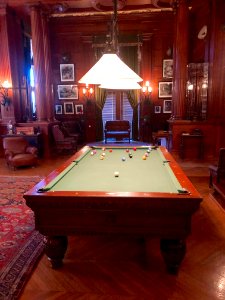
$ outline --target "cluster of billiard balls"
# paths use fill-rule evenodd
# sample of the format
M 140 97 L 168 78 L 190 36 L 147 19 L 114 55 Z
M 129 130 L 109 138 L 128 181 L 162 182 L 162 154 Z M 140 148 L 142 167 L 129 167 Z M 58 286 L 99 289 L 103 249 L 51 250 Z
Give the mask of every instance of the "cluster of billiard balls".
M 148 157 L 151 150 L 151 148 L 149 147 L 146 152 L 142 157 L 143 160 L 146 160 L 147 156 Z M 105 148 L 102 148 L 102 152 L 103 151 L 101 155 L 100 156 L 100 160 L 103 160 L 105 157 Z M 133 156 L 129 149 L 126 149 L 126 151 L 128 154 L 129 158 L 132 158 Z M 119 172 L 117 171 L 115 171 L 114 174 L 115 177 L 119 177 Z M 96 154 L 97 152 L 98 151 L 94 150 L 90 153 L 92 156 Z M 122 161 L 126 161 L 126 157 L 124 155 L 122 158 Z M 135 147 L 133 147 L 133 151 L 135 151 L 138 149 Z M 112 149 L 109 149 L 109 152 L 112 152 Z

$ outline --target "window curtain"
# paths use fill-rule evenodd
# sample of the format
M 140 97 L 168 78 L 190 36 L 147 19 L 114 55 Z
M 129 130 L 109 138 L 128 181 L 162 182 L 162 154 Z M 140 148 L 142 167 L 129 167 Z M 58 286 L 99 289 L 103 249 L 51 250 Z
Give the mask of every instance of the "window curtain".
M 138 140 L 139 136 L 138 131 L 139 133 L 138 126 L 138 100 L 140 95 L 140 91 L 138 90 L 129 90 L 131 91 L 127 91 L 127 96 L 131 106 L 133 110 L 133 119 L 132 126 L 133 138 L 134 140 Z M 121 47 L 120 52 L 121 59 L 134 71 L 138 74 L 138 47 L 136 46 L 124 46 L 126 47 Z
M 105 104 L 107 92 L 106 89 L 102 89 L 97 86 L 95 88 L 96 106 L 96 137 L 97 141 L 99 141 L 103 140 L 103 128 L 102 111 Z

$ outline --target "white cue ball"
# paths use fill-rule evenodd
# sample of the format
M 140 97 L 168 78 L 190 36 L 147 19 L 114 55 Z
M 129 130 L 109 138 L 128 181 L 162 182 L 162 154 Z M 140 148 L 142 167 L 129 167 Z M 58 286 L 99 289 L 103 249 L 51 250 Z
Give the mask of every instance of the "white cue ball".
M 117 171 L 115 171 L 114 174 L 115 177 L 119 177 L 119 172 Z

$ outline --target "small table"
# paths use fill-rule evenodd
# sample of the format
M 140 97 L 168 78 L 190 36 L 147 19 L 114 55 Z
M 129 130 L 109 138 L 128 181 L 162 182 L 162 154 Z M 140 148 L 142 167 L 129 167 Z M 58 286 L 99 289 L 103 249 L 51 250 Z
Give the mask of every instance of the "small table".
M 159 140 L 162 140 L 160 139 L 165 138 L 166 142 L 166 146 L 168 150 L 170 146 L 170 144 L 171 132 L 167 131 L 165 131 L 159 130 L 161 131 L 153 132 L 152 134 L 153 142 L 156 146 L 158 144 Z
M 185 253 L 185 240 L 191 232 L 191 222 L 192 214 L 199 209 L 202 198 L 168 151 L 163 147 L 140 147 L 134 148 L 130 147 L 107 147 L 103 151 L 101 147 L 93 147 L 85 146 L 65 163 L 24 195 L 27 204 L 34 212 L 36 229 L 45 236 L 45 251 L 54 268 L 60 267 L 67 248 L 68 241 L 66 236 L 73 235 L 103 235 L 137 237 L 143 238 L 156 237 L 160 238 L 160 249 L 169 272 L 176 273 Z M 142 158 L 148 150 L 150 152 L 146 159 Z M 119 177 L 115 176 L 114 171 L 119 171 Z M 101 159 L 102 151 L 106 155 Z M 132 159 L 128 155 L 132 153 Z
M 185 151 L 189 144 L 189 146 L 192 146 L 194 141 L 195 143 L 197 143 L 198 157 L 199 159 L 203 158 L 204 150 L 204 140 L 203 142 L 204 135 L 202 134 L 198 134 L 182 133 L 180 137 L 180 156 L 183 160 L 185 157 Z M 192 145 L 191 143 L 192 141 Z

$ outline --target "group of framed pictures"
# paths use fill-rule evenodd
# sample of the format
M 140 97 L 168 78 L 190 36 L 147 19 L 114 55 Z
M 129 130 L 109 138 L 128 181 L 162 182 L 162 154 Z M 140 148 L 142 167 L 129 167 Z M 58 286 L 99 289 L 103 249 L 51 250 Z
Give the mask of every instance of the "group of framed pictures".
M 76 104 L 75 106 L 73 102 L 66 102 L 62 105 L 63 104 L 59 104 L 55 105 L 55 113 L 59 115 L 60 114 L 75 114 L 73 113 L 78 114 L 82 114 L 84 113 L 83 109 L 83 105 L 81 104 Z
M 78 99 L 78 87 L 77 85 L 65 84 L 60 84 L 62 85 L 58 85 L 58 98 L 61 99 Z M 61 82 L 74 82 L 75 80 L 74 64 L 60 64 L 60 76 Z
M 63 84 L 58 85 L 58 90 L 57 88 L 58 95 L 58 99 L 61 100 L 77 100 L 79 95 L 78 94 L 78 86 L 73 84 L 66 84 L 66 82 L 70 83 L 75 81 L 75 79 L 74 64 L 60 64 L 60 79 Z M 83 114 L 83 105 L 81 104 L 74 105 L 74 103 L 72 102 L 64 102 L 63 104 L 59 104 L 55 105 L 55 113 L 59 115 L 62 114 Z
M 171 113 L 172 111 L 172 100 L 164 100 L 163 103 L 163 113 Z M 154 113 L 158 114 L 162 112 L 161 110 L 161 106 L 160 105 L 158 106 L 154 106 Z
M 173 82 L 171 81 L 160 81 L 159 84 L 158 88 L 159 92 L 158 97 L 161 98 L 172 98 L 172 94 Z M 173 59 L 164 59 L 163 62 L 163 71 L 162 69 L 163 78 L 170 79 L 168 78 L 173 78 Z M 171 113 L 172 111 L 172 100 L 170 99 L 166 99 L 164 100 L 163 101 L 163 113 Z M 154 108 L 154 112 L 157 113 L 161 113 L 161 106 L 155 106 Z

